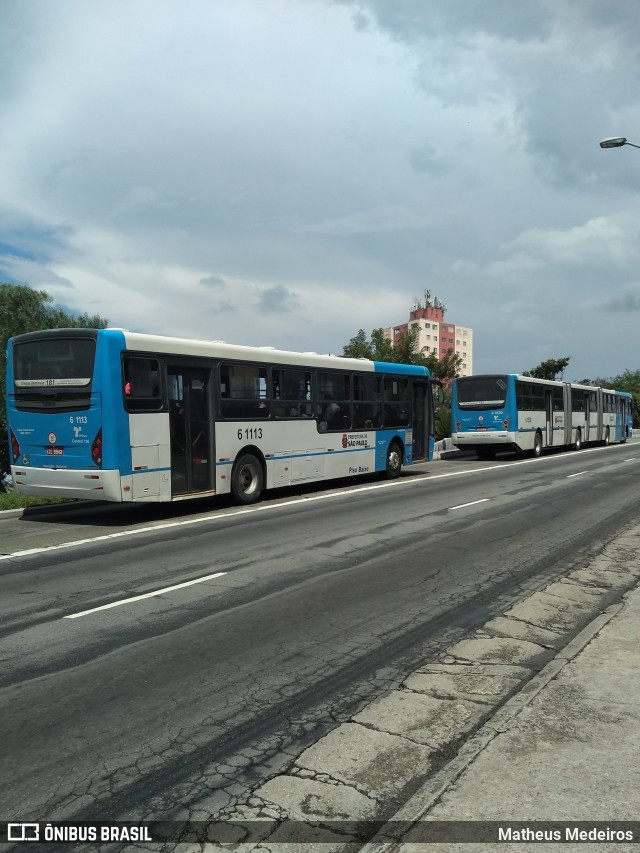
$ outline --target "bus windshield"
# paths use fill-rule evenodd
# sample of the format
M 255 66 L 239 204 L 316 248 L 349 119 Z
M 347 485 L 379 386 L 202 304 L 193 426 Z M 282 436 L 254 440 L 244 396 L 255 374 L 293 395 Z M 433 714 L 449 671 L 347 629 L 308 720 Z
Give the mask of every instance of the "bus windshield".
M 500 408 L 505 406 L 507 390 L 507 376 L 498 375 L 496 376 L 481 376 L 458 378 L 457 383 L 458 406 L 462 409 L 491 408 Z

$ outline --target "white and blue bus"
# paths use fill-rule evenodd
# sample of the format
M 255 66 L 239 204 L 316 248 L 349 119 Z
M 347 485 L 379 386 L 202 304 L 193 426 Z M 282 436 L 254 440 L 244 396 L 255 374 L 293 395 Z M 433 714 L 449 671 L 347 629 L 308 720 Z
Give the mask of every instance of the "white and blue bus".
M 479 458 L 493 458 L 499 450 L 529 452 L 538 457 L 544 448 L 572 447 L 579 450 L 584 442 L 625 442 L 632 433 L 632 397 L 630 393 L 559 381 L 549 381 L 516 374 L 503 375 L 481 375 L 458 378 L 452 382 L 452 442 L 457 448 L 475 451 Z
M 96 330 L 64 329 L 21 334 L 9 340 L 7 354 L 7 407 L 12 476 L 17 493 L 115 501 L 169 501 L 230 492 L 238 503 L 254 503 L 266 489 L 378 472 L 395 479 L 404 465 L 432 458 L 434 446 L 434 405 L 430 372 L 423 367 L 263 348 L 148 335 L 113 329 Z

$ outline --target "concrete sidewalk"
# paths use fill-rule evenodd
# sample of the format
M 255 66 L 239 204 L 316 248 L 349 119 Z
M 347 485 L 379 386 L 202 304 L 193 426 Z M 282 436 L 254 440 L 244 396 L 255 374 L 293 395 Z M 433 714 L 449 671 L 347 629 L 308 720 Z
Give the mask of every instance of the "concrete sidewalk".
M 634 843 L 607 841 L 606 827 L 615 830 L 615 822 L 640 820 L 640 589 L 636 589 L 595 619 L 467 742 L 455 759 L 413 797 L 384 832 L 390 841 L 375 840 L 364 846 L 365 853 L 416 853 L 421 849 L 446 853 L 501 850 L 553 852 L 576 843 L 567 842 L 564 827 L 572 827 L 577 822 L 603 822 L 601 841 L 580 844 L 581 849 L 596 850 L 638 851 L 640 825 L 618 828 L 633 831 Z M 429 821 L 513 822 L 511 827 L 526 831 L 520 838 L 531 838 L 528 821 L 558 821 L 563 843 L 524 842 L 444 843 L 445 839 L 429 843 Z M 451 838 L 461 831 L 453 826 Z

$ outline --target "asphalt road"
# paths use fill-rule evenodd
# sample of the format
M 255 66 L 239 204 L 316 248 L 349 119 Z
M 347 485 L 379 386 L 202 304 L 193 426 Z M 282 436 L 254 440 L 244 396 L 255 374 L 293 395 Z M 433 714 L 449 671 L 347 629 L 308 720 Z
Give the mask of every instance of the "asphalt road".
M 5 820 L 123 820 L 150 817 L 203 817 L 245 798 L 270 775 L 284 770 L 302 749 L 400 681 L 418 665 L 531 592 L 583 563 L 639 513 L 640 443 L 520 460 L 508 455 L 488 464 L 471 457 L 416 466 L 393 484 L 369 478 L 337 488 L 275 493 L 254 508 L 235 508 L 225 501 L 142 507 L 80 505 L 0 518 L 0 740 L 0 799 Z

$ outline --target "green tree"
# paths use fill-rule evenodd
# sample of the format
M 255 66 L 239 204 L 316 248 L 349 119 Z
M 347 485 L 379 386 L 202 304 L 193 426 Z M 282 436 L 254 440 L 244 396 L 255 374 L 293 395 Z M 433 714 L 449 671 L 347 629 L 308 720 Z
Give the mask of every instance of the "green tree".
M 452 380 L 460 375 L 460 368 L 463 362 L 462 356 L 456 353 L 453 349 L 449 348 L 446 352 L 442 353 L 440 359 L 434 352 L 425 358 L 425 362 L 431 373 L 432 377 L 441 381 L 446 389 L 450 388 Z
M 394 343 L 385 336 L 382 328 L 374 329 L 371 333 L 369 341 L 363 328 L 360 330 L 343 349 L 343 356 L 395 363 L 417 364 L 427 366 L 427 360 L 423 354 L 417 350 L 419 327 L 409 327 L 408 332 L 402 333 Z
M 367 338 L 365 330 L 361 328 L 355 336 L 351 338 L 348 344 L 343 347 L 343 356 L 347 357 L 373 359 L 372 343 Z
M 570 357 L 555 359 L 548 359 L 536 367 L 528 371 L 524 371 L 523 375 L 539 379 L 552 380 L 561 379 L 565 370 L 569 363 Z
M 97 315 L 82 314 L 78 315 L 70 314 L 53 302 L 53 298 L 44 291 L 37 291 L 24 284 L 4 283 L 0 282 L 0 473 L 9 470 L 9 454 L 6 421 L 6 352 L 8 339 L 19 334 L 51 328 L 105 328 L 109 321 Z

